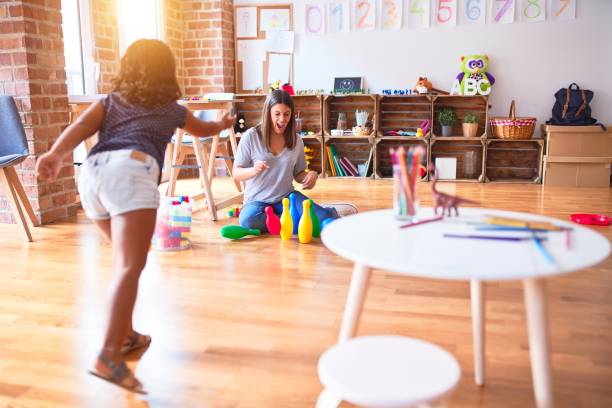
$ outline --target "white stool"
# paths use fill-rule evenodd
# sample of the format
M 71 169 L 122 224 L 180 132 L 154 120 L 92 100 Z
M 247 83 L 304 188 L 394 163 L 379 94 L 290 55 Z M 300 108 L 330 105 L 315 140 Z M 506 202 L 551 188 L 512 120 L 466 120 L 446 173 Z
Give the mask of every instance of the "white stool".
M 354 338 L 338 344 L 325 351 L 318 362 L 318 374 L 324 388 L 317 402 L 317 408 L 337 407 L 342 400 L 358 405 L 368 407 L 402 408 L 419 406 L 423 404 L 438 403 L 457 385 L 460 377 L 460 367 L 452 355 L 438 346 L 416 339 L 398 336 L 365 336 Z

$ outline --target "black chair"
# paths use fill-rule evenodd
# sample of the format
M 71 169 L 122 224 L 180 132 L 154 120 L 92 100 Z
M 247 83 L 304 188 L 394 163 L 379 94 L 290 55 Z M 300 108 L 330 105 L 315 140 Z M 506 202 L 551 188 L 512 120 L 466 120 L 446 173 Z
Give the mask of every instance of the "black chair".
M 0 181 L 12 207 L 13 213 L 18 223 L 22 226 L 27 240 L 31 242 L 33 241 L 24 213 L 25 211 L 33 226 L 38 226 L 39 224 L 21 183 L 14 168 L 14 166 L 25 160 L 29 154 L 27 142 L 24 129 L 15 103 L 12 97 L 8 96 L 0 95 Z

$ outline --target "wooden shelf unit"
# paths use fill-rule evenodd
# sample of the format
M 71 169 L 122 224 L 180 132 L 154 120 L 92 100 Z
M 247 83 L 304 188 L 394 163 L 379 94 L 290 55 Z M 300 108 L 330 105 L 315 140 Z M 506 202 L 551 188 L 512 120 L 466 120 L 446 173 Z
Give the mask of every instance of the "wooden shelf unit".
M 485 139 L 485 182 L 492 182 L 521 183 L 529 182 L 534 183 L 541 183 L 542 179 L 542 170 L 543 166 L 542 161 L 545 143 L 544 139 L 507 140 L 509 139 Z
M 382 137 L 387 136 L 386 133 L 392 130 L 401 130 L 415 132 L 425 120 L 429 120 L 431 125 L 432 113 L 432 102 L 430 96 L 424 95 L 417 95 L 393 96 L 383 95 L 378 97 L 378 105 L 377 110 L 378 114 L 377 127 L 377 136 Z M 388 136 L 391 137 L 403 137 L 401 136 Z M 429 133 L 431 132 L 431 127 Z
M 292 97 L 296 114 L 299 112 L 302 119 L 302 131 L 311 131 L 315 132 L 315 135 L 319 136 L 323 135 L 323 95 L 297 95 Z
M 484 173 L 484 160 L 485 138 L 451 137 L 432 137 L 430 140 L 428 162 L 434 164 L 437 157 L 453 157 L 457 159 L 456 166 L 456 179 L 440 179 L 440 181 L 453 181 L 482 182 L 485 180 Z M 467 159 L 466 152 L 474 152 L 472 167 L 472 174 L 465 174 L 467 169 L 470 165 L 463 162 Z
M 323 98 L 323 128 L 325 136 L 331 136 L 331 129 L 336 129 L 339 115 L 342 112 L 346 114 L 347 124 L 348 131 L 356 124 L 355 114 L 356 110 L 364 110 L 369 112 L 369 119 L 375 125 L 370 136 L 376 136 L 378 119 L 377 106 L 377 95 L 371 94 L 352 94 L 350 95 L 325 95 Z M 345 137 L 356 137 L 354 136 L 342 136 Z
M 542 163 L 546 144 L 543 139 L 512 140 L 487 138 L 488 100 L 487 96 L 409 95 L 392 95 L 354 94 L 350 95 L 294 95 L 295 112 L 300 112 L 303 119 L 302 131 L 315 131 L 315 135 L 302 137 L 304 144 L 316 150 L 310 167 L 324 177 L 332 177 L 325 147 L 333 144 L 341 157 L 346 156 L 356 166 L 365 163 L 372 152 L 367 177 L 385 178 L 392 177 L 392 169 L 388 152 L 389 147 L 423 145 L 427 150 L 425 166 L 435 162 L 435 157 L 455 157 L 457 161 L 457 178 L 449 181 L 542 183 Z M 339 112 L 345 112 L 347 119 L 347 128 L 355 127 L 355 110 L 368 110 L 374 131 L 368 136 L 331 136 L 331 130 L 336 128 Z M 261 120 L 261 113 L 267 95 L 242 94 L 236 96 L 245 101 L 236 103 L 236 113 L 243 113 L 249 126 L 257 125 Z M 443 107 L 452 107 L 458 117 L 451 137 L 442 137 L 437 115 Z M 470 111 L 479 117 L 478 137 L 464 138 L 461 125 L 464 117 Z M 429 119 L 431 124 L 430 135 L 425 137 L 384 135 L 391 130 L 415 131 L 425 119 Z M 473 152 L 473 165 L 463 165 L 469 152 Z M 472 174 L 465 176 L 465 170 L 473 170 Z
M 461 96 L 439 95 L 437 96 L 432 96 L 432 120 L 433 136 L 441 137 L 442 131 L 438 118 L 439 112 L 444 108 L 452 108 L 455 112 L 457 118 L 452 130 L 452 136 L 459 137 L 463 136 L 462 124 L 464 116 L 468 113 L 473 113 L 479 118 L 477 134 L 480 138 L 486 136 L 486 130 L 488 122 L 488 98 L 485 96 Z
M 375 143 L 374 162 L 375 178 L 393 178 L 393 168 L 390 157 L 389 150 L 391 148 L 396 148 L 403 146 L 407 149 L 414 146 L 423 146 L 425 150 L 421 163 L 427 170 L 428 164 L 428 150 L 429 138 L 405 137 L 392 136 L 388 137 L 376 138 Z M 428 179 L 428 174 L 426 171 L 424 177 L 420 180 L 425 181 Z
M 324 146 L 334 146 L 337 154 L 340 158 L 345 157 L 351 161 L 356 168 L 361 164 L 369 163 L 368 167 L 366 171 L 365 177 L 372 177 L 374 174 L 374 162 L 375 138 L 372 136 L 355 136 L 347 137 L 343 136 L 333 137 L 329 136 L 324 139 Z M 331 170 L 329 160 L 326 155 L 325 161 L 326 165 L 326 177 L 340 177 L 338 176 L 333 176 Z

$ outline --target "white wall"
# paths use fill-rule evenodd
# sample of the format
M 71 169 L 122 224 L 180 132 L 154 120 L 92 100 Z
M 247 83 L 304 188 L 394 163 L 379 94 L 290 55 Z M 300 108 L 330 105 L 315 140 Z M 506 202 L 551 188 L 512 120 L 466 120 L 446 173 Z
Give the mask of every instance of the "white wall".
M 363 76 L 370 92 L 380 93 L 382 89 L 396 89 L 411 88 L 419 75 L 427 76 L 436 88 L 450 90 L 453 80 L 460 71 L 460 56 L 474 54 L 488 54 L 490 61 L 489 71 L 497 78 L 490 99 L 492 115 L 507 115 L 511 100 L 516 99 L 517 115 L 538 117 L 538 124 L 544 123 L 551 115 L 555 91 L 573 82 L 594 91 L 593 116 L 603 123 L 612 124 L 612 0 L 578 0 L 575 20 L 554 22 L 526 23 L 519 22 L 503 25 L 464 26 L 460 20 L 455 28 L 445 28 L 382 30 L 378 25 L 375 31 L 334 34 L 306 35 L 304 31 L 304 0 L 290 1 L 257 1 L 235 0 L 235 5 L 248 4 L 293 3 L 296 44 L 294 59 L 294 89 L 332 89 L 334 76 Z

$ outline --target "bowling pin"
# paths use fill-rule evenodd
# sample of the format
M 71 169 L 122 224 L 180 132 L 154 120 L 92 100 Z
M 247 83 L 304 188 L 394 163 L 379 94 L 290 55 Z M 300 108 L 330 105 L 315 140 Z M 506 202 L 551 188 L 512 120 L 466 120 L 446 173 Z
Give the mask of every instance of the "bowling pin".
M 275 215 L 272 207 L 268 205 L 265 209 L 266 217 L 266 226 L 269 233 L 275 235 L 279 235 L 281 230 L 281 224 L 279 218 Z
M 293 223 L 293 234 L 297 234 L 298 232 L 298 227 L 300 219 L 301 216 L 297 205 L 295 193 L 291 193 L 289 196 L 290 204 L 290 212 Z
M 310 214 L 312 221 L 312 235 L 315 239 L 316 238 L 320 237 L 320 223 L 317 215 L 314 209 L 314 204 L 312 200 L 313 199 L 309 199 L 310 203 Z
M 221 228 L 221 235 L 226 238 L 233 239 L 233 240 L 242 238 L 249 235 L 253 235 L 257 236 L 261 235 L 261 231 L 258 229 L 250 229 L 246 228 L 236 225 L 227 225 Z
M 298 230 L 298 236 L 300 243 L 306 244 L 312 242 L 312 236 L 313 228 L 312 221 L 310 213 L 311 204 L 310 200 L 303 200 L 303 209 L 302 216 L 299 223 Z
M 293 233 L 293 221 L 290 213 L 289 202 L 289 198 L 283 198 L 282 202 L 283 206 L 283 210 L 280 221 L 281 223 L 281 228 L 280 233 L 282 240 L 291 240 Z

